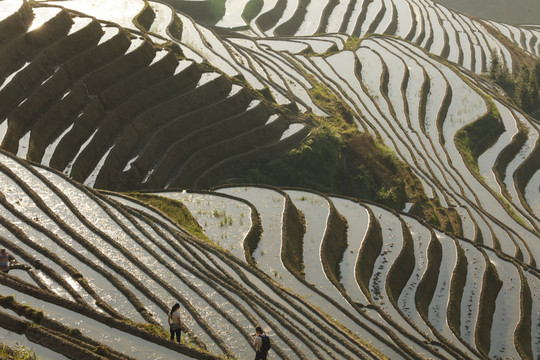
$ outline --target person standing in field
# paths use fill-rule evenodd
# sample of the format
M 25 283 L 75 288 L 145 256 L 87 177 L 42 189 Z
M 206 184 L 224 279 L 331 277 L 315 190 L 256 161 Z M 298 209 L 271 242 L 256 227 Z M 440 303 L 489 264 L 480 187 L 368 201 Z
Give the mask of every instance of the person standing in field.
M 181 336 L 182 324 L 180 316 L 180 305 L 181 304 L 177 303 L 172 306 L 171 310 L 168 315 L 168 322 L 170 326 L 170 333 L 171 335 L 170 340 L 173 342 L 176 335 L 177 342 L 181 343 Z
M 7 252 L 5 248 L 1 248 L 3 249 L 0 249 L 0 271 L 7 273 L 11 270 L 19 269 L 20 270 L 30 270 L 30 266 L 26 264 L 22 264 L 17 261 L 13 256 L 8 253 Z
M 10 269 L 10 257 L 4 248 L 3 248 L 1 249 L 0 250 L 0 271 L 5 272 L 3 273 L 8 273 Z
M 266 360 L 269 351 L 271 346 L 270 339 L 259 325 L 255 329 L 255 334 L 253 334 L 254 338 L 254 345 L 256 353 L 255 360 Z

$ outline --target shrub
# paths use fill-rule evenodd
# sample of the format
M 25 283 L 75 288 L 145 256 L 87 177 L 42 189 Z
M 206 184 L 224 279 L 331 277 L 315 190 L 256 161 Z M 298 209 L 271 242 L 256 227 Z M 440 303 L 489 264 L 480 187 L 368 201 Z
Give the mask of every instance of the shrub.
M 517 73 L 513 76 L 506 65 L 502 63 L 497 51 L 492 51 L 492 61 L 487 76 L 503 89 L 514 102 L 524 111 L 534 117 L 540 113 L 540 59 L 537 59 L 534 64 L 530 66 L 523 64 Z

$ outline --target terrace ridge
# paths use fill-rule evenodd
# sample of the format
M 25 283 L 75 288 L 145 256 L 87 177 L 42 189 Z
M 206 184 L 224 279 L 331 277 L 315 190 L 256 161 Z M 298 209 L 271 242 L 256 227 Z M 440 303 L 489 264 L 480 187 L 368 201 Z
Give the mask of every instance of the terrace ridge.
M 269 110 L 261 103 L 252 109 L 238 113 L 233 112 L 246 103 L 249 99 L 246 94 L 241 93 L 238 100 L 232 106 L 228 106 L 231 110 L 222 110 L 220 104 L 227 105 L 224 100 L 214 106 L 210 109 L 209 120 L 206 124 L 204 118 L 192 116 L 195 123 L 194 125 L 202 127 L 190 129 L 190 125 L 182 127 L 185 132 L 183 136 L 176 140 L 172 139 L 167 148 L 163 150 L 162 157 L 160 161 L 161 166 L 156 169 L 148 179 L 148 186 L 164 186 L 171 175 L 170 169 L 180 166 L 186 162 L 192 154 L 214 144 L 237 134 L 237 129 L 250 129 L 262 124 Z M 164 143 L 162 137 L 154 137 L 156 142 Z M 138 167 L 140 163 L 136 162 Z
M 537 123 L 502 98 L 498 87 L 469 71 L 486 71 L 492 48 L 508 65 L 516 67 L 522 56 L 534 56 L 540 32 L 535 27 L 513 26 L 471 18 L 423 0 L 413 0 L 402 6 L 393 0 L 344 2 L 329 0 L 324 7 L 302 0 L 295 8 L 284 0 L 273 0 L 255 11 L 251 25 L 215 31 L 198 22 L 216 23 L 206 2 L 192 6 L 193 19 L 142 0 L 139 13 L 121 20 L 127 28 L 71 10 L 48 4 L 14 0 L 8 13 L 0 22 L 0 57 L 7 67 L 0 69 L 0 113 L 3 149 L 43 164 L 29 164 L 1 151 L 0 174 L 7 188 L 0 195 L 0 206 L 9 213 L 0 217 L 4 232 L 0 244 L 35 269 L 23 274 L 27 286 L 76 305 L 104 322 L 116 321 L 118 329 L 134 315 L 144 327 L 164 330 L 155 314 L 168 311 L 170 299 L 180 299 L 188 324 L 187 334 L 196 345 L 226 356 L 243 356 L 251 343 L 248 327 L 261 323 L 276 340 L 274 351 L 279 358 L 302 358 L 401 357 L 416 358 L 488 357 L 498 353 L 529 358 L 537 355 L 534 339 L 538 249 L 538 221 L 530 195 L 540 154 Z M 97 193 L 42 165 L 49 164 L 88 186 L 116 190 L 185 186 L 204 188 L 241 177 L 302 143 L 322 121 L 335 119 L 313 94 L 323 90 L 344 100 L 338 104 L 349 112 L 343 121 L 374 134 L 417 176 L 420 197 L 400 212 L 365 200 L 348 199 L 366 208 L 365 239 L 348 253 L 347 222 L 327 195 L 320 194 L 329 205 L 326 227 L 307 228 L 302 206 L 282 189 L 269 186 L 281 201 L 271 211 L 282 215 L 271 238 L 262 235 L 266 212 L 248 201 L 251 223 L 230 247 L 245 254 L 238 259 L 210 243 L 204 243 L 167 219 L 167 215 L 111 192 Z M 452 142 L 460 126 L 473 126 L 498 108 L 507 110 L 495 130 L 508 123 L 513 129 L 497 142 L 497 132 L 477 143 L 473 153 L 486 155 L 469 163 L 459 145 Z M 266 257 L 255 252 L 261 240 L 281 239 L 281 251 Z M 344 34 L 298 37 L 310 20 L 309 31 L 342 28 Z M 506 313 L 498 306 L 512 299 L 504 291 L 519 287 L 519 300 Z M 316 228 L 323 253 L 302 238 Z M 494 174 L 483 180 L 474 170 L 476 161 L 482 172 L 492 166 Z M 353 32 L 380 31 L 363 40 L 349 37 Z M 309 265 L 293 259 L 299 254 L 322 262 Z M 372 285 L 376 280 L 383 287 L 386 304 Z M 267 38 L 271 33 L 291 32 L 291 38 Z M 191 6 L 185 0 L 169 0 L 178 8 Z M 89 347 L 68 334 L 66 338 L 76 346 Z M 402 16 L 414 13 L 419 17 L 399 24 Z M 390 222 L 389 229 L 373 216 L 374 212 Z M 145 256 L 159 264 L 154 269 L 141 259 Z M 459 113 L 470 104 L 474 115 Z M 274 259 L 280 270 L 270 276 Z M 109 282 L 102 286 L 94 280 L 103 277 Z M 494 318 L 499 315 L 509 320 L 506 325 Z M 396 248 L 382 254 L 387 243 Z M 298 188 L 308 197 L 314 191 Z M 408 212 L 417 220 L 407 223 Z M 316 273 L 326 275 L 308 282 Z M 172 271 L 161 263 L 174 263 Z M 495 338 L 508 345 L 504 350 Z M 14 32 L 3 36 L 1 29 Z
M 215 355 L 210 355 L 184 345 L 175 343 L 139 328 L 134 325 L 112 318 L 96 311 L 85 305 L 72 302 L 50 292 L 39 289 L 15 277 L 2 274 L 0 274 L 0 284 L 10 287 L 18 291 L 36 298 L 62 307 L 93 319 L 107 325 L 108 326 L 144 339 L 148 339 L 153 342 L 162 346 L 178 351 L 187 355 L 196 356 L 201 359 L 216 359 Z
M 10 15 L 0 21 L 0 48 L 7 44 L 14 34 L 16 37 L 23 35 L 27 31 L 31 24 L 33 17 L 32 8 L 27 1 L 22 1 L 20 7 L 17 11 Z

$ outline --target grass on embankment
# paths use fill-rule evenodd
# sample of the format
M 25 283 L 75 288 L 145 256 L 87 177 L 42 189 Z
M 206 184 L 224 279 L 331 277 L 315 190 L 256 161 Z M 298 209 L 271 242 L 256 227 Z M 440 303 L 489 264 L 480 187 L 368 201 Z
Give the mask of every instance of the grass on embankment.
M 28 348 L 23 345 L 19 344 L 13 348 L 14 347 L 9 347 L 5 345 L 0 345 L 0 359 L 11 360 L 33 360 L 38 359 L 33 349 Z
M 504 130 L 504 126 L 501 120 L 499 111 L 491 98 L 488 99 L 489 109 L 484 116 L 460 129 L 456 134 L 455 139 L 458 150 L 460 151 L 465 161 L 480 179 L 481 177 L 477 160 L 479 156 L 492 145 L 493 145 Z
M 154 195 L 139 193 L 128 193 L 126 195 L 131 197 L 157 209 L 164 213 L 167 216 L 176 223 L 190 232 L 190 233 L 199 238 L 212 244 L 212 242 L 204 233 L 201 227 L 191 213 L 184 204 L 179 201 Z

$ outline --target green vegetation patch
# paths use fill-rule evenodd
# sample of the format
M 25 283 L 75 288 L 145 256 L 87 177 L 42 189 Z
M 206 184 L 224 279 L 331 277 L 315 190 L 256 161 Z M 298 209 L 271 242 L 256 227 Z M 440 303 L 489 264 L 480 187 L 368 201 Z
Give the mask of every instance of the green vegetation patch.
M 225 4 L 226 0 L 210 0 L 210 10 L 212 14 L 212 17 L 217 20 L 222 19 L 226 12 L 226 9 Z
M 540 58 L 533 62 L 529 61 L 522 61 L 522 65 L 512 73 L 499 57 L 498 53 L 492 52 L 492 61 L 488 73 L 484 75 L 501 87 L 508 95 L 514 104 L 520 107 L 523 111 L 539 120 L 540 118 Z
M 17 344 L 14 348 L 9 347 L 5 345 L 0 345 L 0 358 L 8 360 L 36 360 L 37 357 L 33 349 L 28 348 L 21 344 Z
M 482 153 L 495 143 L 498 138 L 504 131 L 504 126 L 497 108 L 491 98 L 488 99 L 489 109 L 485 115 L 476 121 L 464 127 L 458 131 L 455 137 L 456 144 L 469 166 L 480 176 L 477 160 Z
M 264 0 L 250 0 L 246 5 L 242 13 L 242 17 L 248 24 L 259 14 L 262 9 L 264 4 Z
M 354 36 L 349 36 L 349 37 L 345 43 L 345 49 L 348 50 L 354 51 L 358 50 L 358 49 L 363 38 L 361 38 Z
M 164 329 L 164 328 L 156 324 L 144 323 L 133 323 L 135 326 L 148 332 L 164 338 L 170 338 L 170 333 Z
M 19 315 L 24 317 L 36 323 L 40 323 L 44 316 L 43 311 L 35 309 L 29 306 L 18 303 L 15 299 L 13 295 L 8 296 L 0 296 L 0 306 L 9 309 L 13 311 Z
M 354 122 L 353 113 L 343 100 L 339 98 L 328 88 L 310 78 L 314 85 L 310 92 L 312 97 L 322 109 L 330 115 L 329 117 L 318 117 L 312 114 L 298 115 L 302 120 L 315 128 L 303 143 L 294 149 L 265 164 L 256 164 L 245 176 L 248 182 L 269 184 L 276 186 L 292 186 L 312 189 L 324 193 L 333 193 L 375 201 L 397 209 L 402 209 L 407 198 L 406 181 L 415 182 L 405 164 L 401 163 L 388 147 L 368 133 L 360 132 Z M 414 185 L 411 190 L 420 188 Z
M 204 233 L 201 227 L 191 213 L 184 204 L 179 201 L 159 196 L 140 193 L 128 193 L 127 195 L 155 208 L 159 210 L 169 217 L 172 220 L 187 230 L 194 235 L 201 239 L 211 243 L 211 241 Z
M 136 15 L 132 22 L 140 31 L 147 32 L 151 28 L 152 24 L 156 17 L 156 15 L 153 9 L 148 2 L 149 1 L 144 1 L 145 4 L 144 7 L 139 14 Z

